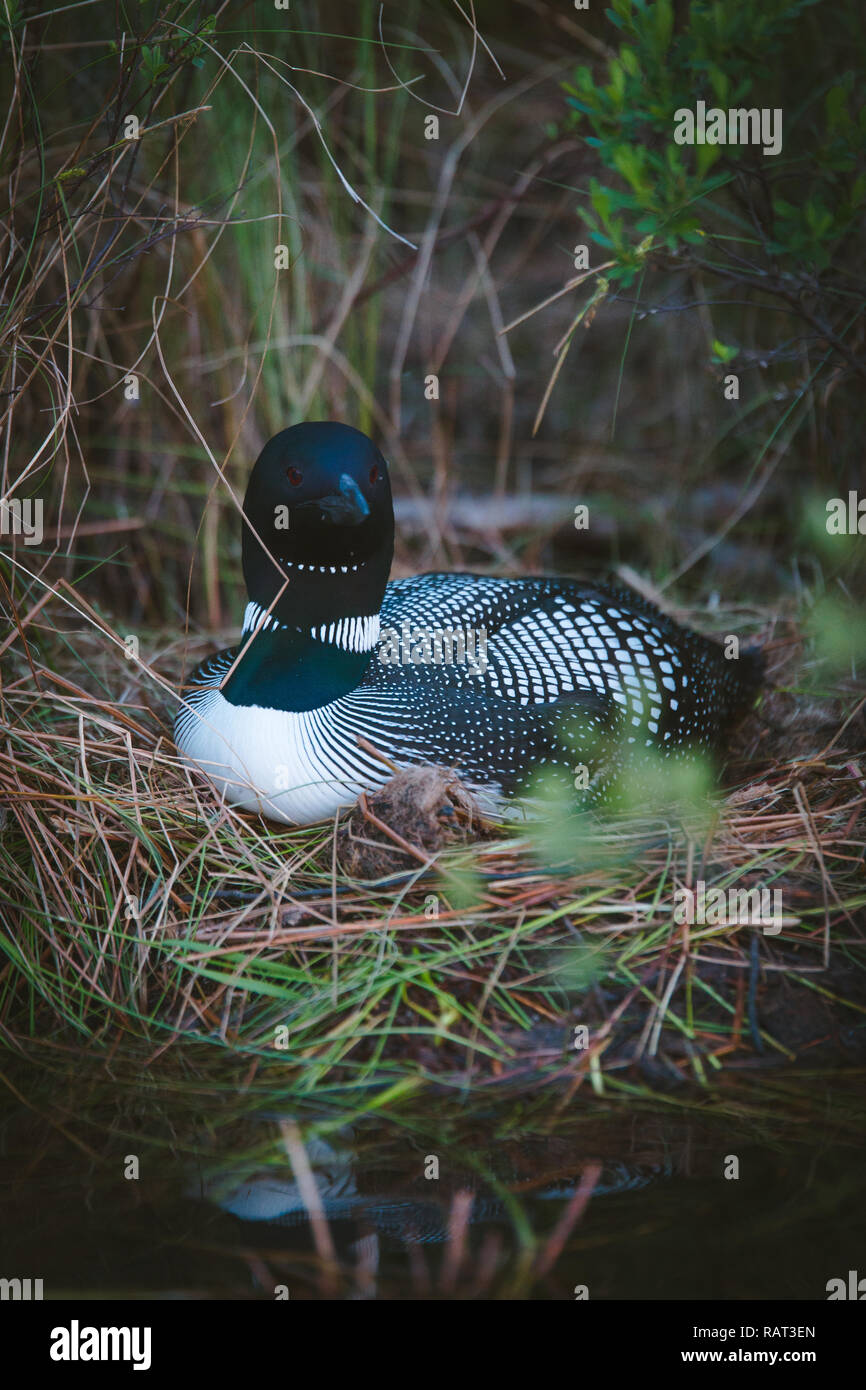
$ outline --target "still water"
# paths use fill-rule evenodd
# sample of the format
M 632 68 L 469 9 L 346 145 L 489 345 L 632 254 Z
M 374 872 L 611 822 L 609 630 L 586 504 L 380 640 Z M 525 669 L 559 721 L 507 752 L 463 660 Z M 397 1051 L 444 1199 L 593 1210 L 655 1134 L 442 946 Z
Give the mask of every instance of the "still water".
M 0 1118 L 0 1221 L 3 1277 L 42 1279 L 45 1298 L 296 1299 L 826 1299 L 828 1282 L 863 1264 L 866 1232 L 861 1071 L 757 1073 L 726 1082 L 719 1090 L 639 1099 L 501 1094 L 494 1098 L 452 1093 L 413 1096 L 377 1115 L 375 1094 L 347 1122 L 344 1096 L 294 1109 L 263 1086 L 244 1089 L 235 1075 L 147 1074 L 108 1077 L 105 1067 L 45 1070 L 6 1061 Z

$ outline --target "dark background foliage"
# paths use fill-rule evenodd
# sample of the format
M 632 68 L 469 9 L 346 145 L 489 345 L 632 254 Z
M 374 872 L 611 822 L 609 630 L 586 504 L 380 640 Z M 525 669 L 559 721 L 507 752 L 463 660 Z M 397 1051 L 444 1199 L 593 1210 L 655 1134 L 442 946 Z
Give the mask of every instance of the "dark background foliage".
M 458 6 L 384 5 L 346 4 L 275 6 L 141 3 L 126 11 L 99 3 L 56 12 L 19 6 L 3 36 L 9 112 L 2 155 L 6 185 L 2 359 L 6 489 L 46 499 L 47 541 L 38 558 L 50 583 L 65 576 L 108 617 L 140 628 L 236 622 L 240 611 L 239 528 L 233 499 L 266 437 L 300 418 L 342 418 L 377 433 L 393 462 L 402 507 L 400 565 L 598 571 L 624 563 L 658 583 L 741 600 L 843 601 L 862 574 L 861 546 L 826 542 L 824 501 L 857 486 L 862 458 L 864 121 L 862 23 L 857 4 L 619 2 L 606 15 L 528 0 L 478 6 L 479 38 Z M 672 145 L 670 110 L 697 100 L 784 109 L 784 152 Z M 500 330 L 568 283 L 577 244 L 612 266 L 504 334 Z M 564 336 L 570 347 L 535 436 L 532 429 Z M 39 598 L 39 583 L 6 570 L 19 602 Z M 575 534 L 569 519 L 577 502 L 591 505 L 590 530 Z M 353 201 L 344 179 L 392 230 L 421 248 L 416 253 Z M 490 497 L 523 497 L 505 520 Z M 137 143 L 123 139 L 129 113 L 146 132 Z M 288 247 L 290 269 L 274 270 L 274 245 Z M 738 374 L 739 400 L 724 399 L 726 373 Z M 439 375 L 440 400 L 425 400 L 425 377 Z M 488 500 L 470 516 L 460 504 L 465 492 Z M 129 372 L 140 376 L 139 400 L 125 398 Z M 428 115 L 439 114 L 439 139 L 424 138 Z

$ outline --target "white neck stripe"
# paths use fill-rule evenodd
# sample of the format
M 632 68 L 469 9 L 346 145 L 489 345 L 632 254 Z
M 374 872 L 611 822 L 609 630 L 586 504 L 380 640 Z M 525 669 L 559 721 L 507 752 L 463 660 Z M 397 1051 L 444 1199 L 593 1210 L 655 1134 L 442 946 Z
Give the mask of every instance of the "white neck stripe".
M 360 652 L 372 650 L 378 641 L 380 633 L 380 615 L 376 615 L 343 618 L 333 623 L 322 625 L 310 631 L 310 635 L 321 642 L 336 646 L 342 649 Z M 243 637 L 249 636 L 254 630 L 283 631 L 288 630 L 289 625 L 280 622 L 255 602 L 251 601 L 246 606 L 243 623 Z
M 344 650 L 369 651 L 378 643 L 380 632 L 380 618 L 376 615 L 340 619 L 337 623 L 321 626 L 312 632 L 320 641 L 337 646 Z

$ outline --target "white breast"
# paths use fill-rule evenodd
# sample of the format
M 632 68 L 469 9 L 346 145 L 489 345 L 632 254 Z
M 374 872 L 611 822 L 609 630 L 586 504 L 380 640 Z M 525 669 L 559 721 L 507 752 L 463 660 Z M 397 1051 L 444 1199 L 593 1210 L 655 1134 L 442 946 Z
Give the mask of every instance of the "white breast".
M 355 801 L 361 792 L 374 790 L 391 776 L 387 767 L 361 752 L 354 736 L 351 715 L 341 700 L 315 711 L 297 712 L 233 705 L 214 687 L 196 703 L 196 717 L 187 721 L 177 744 L 187 764 L 202 769 L 229 803 L 287 824 L 305 824 L 331 815 L 339 808 Z

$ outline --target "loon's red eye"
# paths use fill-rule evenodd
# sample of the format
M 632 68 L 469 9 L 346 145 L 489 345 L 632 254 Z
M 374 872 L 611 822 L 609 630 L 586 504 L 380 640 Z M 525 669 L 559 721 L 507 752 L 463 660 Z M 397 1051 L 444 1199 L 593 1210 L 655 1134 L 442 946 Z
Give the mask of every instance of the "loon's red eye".
M 370 470 L 369 475 L 369 481 L 372 485 L 379 479 L 379 471 L 378 466 L 374 465 Z
M 303 480 L 303 474 L 296 468 L 291 466 L 286 470 L 287 478 L 292 486 L 299 486 Z

